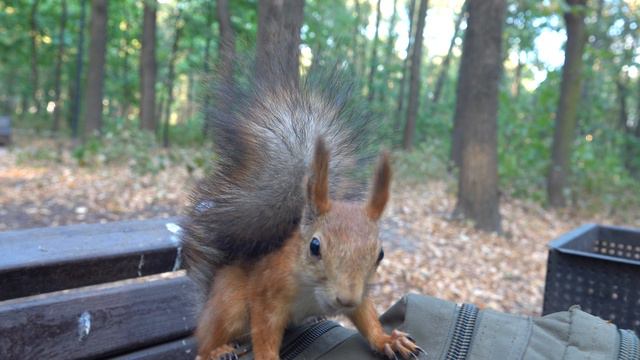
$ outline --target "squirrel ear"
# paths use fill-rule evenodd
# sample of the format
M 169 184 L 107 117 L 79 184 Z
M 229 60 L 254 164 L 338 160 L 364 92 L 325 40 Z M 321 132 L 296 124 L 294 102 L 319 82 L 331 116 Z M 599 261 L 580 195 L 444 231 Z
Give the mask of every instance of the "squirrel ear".
M 391 179 L 391 170 L 389 162 L 389 155 L 387 151 L 383 151 L 380 156 L 378 164 L 375 171 L 370 198 L 366 208 L 367 215 L 371 220 L 376 221 L 381 217 L 389 197 L 389 191 Z
M 322 138 L 318 138 L 315 147 L 313 161 L 311 169 L 311 173 L 307 181 L 307 199 L 315 214 L 316 215 L 321 215 L 329 211 L 330 207 L 328 184 L 329 153 Z

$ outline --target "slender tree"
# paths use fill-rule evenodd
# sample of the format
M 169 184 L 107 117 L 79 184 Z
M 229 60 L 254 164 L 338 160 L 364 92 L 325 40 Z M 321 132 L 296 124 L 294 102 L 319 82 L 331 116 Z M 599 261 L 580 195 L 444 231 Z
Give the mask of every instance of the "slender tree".
M 640 79 L 637 82 L 638 87 L 638 91 L 636 103 L 636 118 L 634 134 L 636 141 L 636 154 L 639 154 L 636 158 L 636 162 L 633 166 L 632 172 L 635 176 L 640 178 L 640 162 L 637 160 L 640 159 Z
M 638 79 L 637 82 L 638 89 L 636 104 L 636 116 L 635 131 L 635 135 L 640 141 L 640 79 Z
M 368 79 L 368 94 L 367 98 L 370 103 L 374 98 L 375 89 L 374 86 L 374 79 L 378 64 L 377 54 L 377 50 L 379 39 L 379 28 L 381 17 L 381 0 L 378 0 L 376 7 L 376 16 L 375 31 L 373 40 L 372 45 L 370 63 L 370 69 Z
M 208 75 L 210 71 L 210 66 L 211 58 L 210 60 L 211 48 L 211 43 L 214 36 L 212 27 L 214 19 L 214 15 L 213 2 L 209 1 L 205 1 L 206 9 L 206 37 L 203 58 L 203 71 L 205 75 Z M 220 1 L 216 1 L 218 7 L 220 7 L 219 2 Z
M 553 207 L 561 207 L 566 205 L 565 191 L 567 179 L 570 171 L 571 145 L 573 141 L 577 124 L 577 111 L 580 93 L 582 58 L 586 37 L 584 19 L 586 7 L 586 0 L 567 0 L 570 9 L 564 14 L 567 31 L 567 40 L 565 50 L 565 59 L 562 74 L 561 89 L 555 123 L 551 162 L 547 180 L 548 203 Z
M 220 32 L 218 47 L 218 67 L 220 72 L 224 77 L 224 81 L 231 81 L 234 72 L 235 46 L 235 36 L 234 31 L 231 25 L 231 16 L 230 16 L 228 0 L 217 0 L 217 11 L 219 27 L 219 34 Z M 299 34 L 299 27 L 297 31 Z
M 360 44 L 360 39 L 361 13 L 361 7 L 360 0 L 354 0 L 354 7 L 356 15 L 354 21 L 351 44 L 352 42 L 352 63 L 355 70 L 359 73 L 361 60 L 359 52 Z
M 81 10 L 79 26 L 78 42 L 76 56 L 76 70 L 74 82 L 72 102 L 71 125 L 73 139 L 77 139 L 79 132 L 79 120 L 81 100 L 81 87 L 83 70 L 84 56 L 84 35 L 85 29 L 86 7 L 87 0 L 81 0 Z
M 403 148 L 408 151 L 412 149 L 413 145 L 413 140 L 415 136 L 415 126 L 419 103 L 420 89 L 421 82 L 420 75 L 422 60 L 423 34 L 425 23 L 428 4 L 428 0 L 420 0 L 420 4 L 418 12 L 417 25 L 412 48 L 410 77 L 409 86 L 409 97 L 406 120 L 403 138 Z
M 500 231 L 500 221 L 498 191 L 497 148 L 497 130 L 498 88 L 502 67 L 502 33 L 506 10 L 506 0 L 468 0 L 468 25 L 465 34 L 457 88 L 457 96 L 454 122 L 460 127 L 460 139 L 461 155 L 459 172 L 457 205 L 454 211 L 454 216 L 463 216 L 474 220 L 477 228 L 490 231 Z
M 433 104 L 437 104 L 440 98 L 446 77 L 448 73 L 455 42 L 459 35 L 462 22 L 466 15 L 466 0 L 463 5 L 459 14 L 457 15 L 454 26 L 454 33 L 451 39 L 447 53 L 442 63 L 437 79 L 431 101 Z
M 214 12 L 213 3 L 210 1 L 205 2 L 206 8 L 206 37 L 203 58 L 203 73 L 206 79 L 208 80 L 210 76 L 211 50 L 211 43 L 214 36 L 212 27 L 214 19 Z M 208 112 L 211 106 L 211 95 L 210 91 L 205 91 L 203 101 L 202 107 L 204 110 L 205 121 L 203 123 L 203 133 L 208 135 L 209 129 Z M 216 2 L 219 9 L 221 2 L 225 2 L 227 0 L 220 0 Z M 222 31 L 222 26 L 220 25 L 220 31 Z M 223 9 L 226 4 L 222 4 Z
M 140 64 L 140 126 L 141 128 L 155 133 L 157 126 L 157 118 L 155 113 L 156 101 L 156 88 L 155 90 L 157 72 L 156 49 L 156 34 L 157 0 L 145 0 L 143 8 L 143 21 L 142 44 Z
M 628 126 L 629 115 L 627 98 L 628 96 L 628 85 L 629 79 L 623 72 L 616 82 L 617 95 L 618 105 L 618 116 L 619 126 L 624 132 L 628 132 L 630 129 Z
M 39 114 L 41 109 L 41 103 L 38 95 L 39 87 L 38 51 L 38 45 L 37 47 L 39 29 L 36 16 L 38 11 L 39 0 L 33 0 L 31 7 L 29 19 L 30 28 L 31 52 L 30 62 L 31 64 L 32 99 L 37 114 Z
M 119 41 L 120 47 L 119 53 L 121 54 L 121 65 L 119 68 L 120 74 L 120 78 L 123 79 L 124 83 L 119 101 L 110 101 L 109 105 L 111 113 L 117 109 L 118 111 L 118 115 L 122 118 L 127 118 L 131 104 L 136 92 L 135 88 L 131 86 L 129 80 L 132 76 L 132 72 L 130 67 L 131 63 L 130 40 L 124 36 L 123 41 Z M 130 19 L 125 16 L 125 22 L 130 23 Z M 141 87 L 142 80 L 140 77 L 140 91 Z M 128 29 L 124 31 L 129 31 Z
M 416 0 L 410 0 L 408 12 L 409 24 L 408 38 L 405 58 L 403 62 L 403 66 L 402 75 L 399 86 L 398 103 L 396 120 L 395 129 L 399 130 L 401 122 L 401 115 L 404 108 L 404 103 L 406 84 L 406 80 L 408 73 L 410 65 L 410 61 L 412 50 L 412 46 L 414 38 L 413 34 L 414 32 L 414 12 Z
M 165 104 L 163 134 L 163 145 L 165 148 L 169 147 L 169 133 L 170 129 L 169 125 L 174 96 L 175 67 L 178 55 L 179 43 L 183 30 L 183 22 L 181 18 L 181 12 L 179 11 L 175 18 L 175 33 L 173 41 L 169 63 L 169 67 L 166 85 L 168 92 L 167 98 Z
M 355 33 L 357 41 L 354 45 L 355 50 L 355 54 L 357 61 L 356 73 L 364 77 L 366 70 L 367 63 L 366 62 L 366 46 L 367 40 L 362 40 L 361 31 L 363 23 L 368 23 L 367 18 L 369 7 L 369 2 L 361 0 L 356 0 L 355 4 L 356 16 L 356 24 Z
M 390 70 L 393 54 L 394 44 L 395 46 L 396 34 L 395 29 L 397 18 L 397 0 L 393 0 L 393 10 L 391 18 L 389 24 L 387 35 L 387 40 L 384 60 L 385 68 L 382 74 L 383 78 L 382 82 L 383 86 L 382 90 L 379 96 L 381 103 L 384 103 L 385 98 L 387 94 Z
M 228 0 L 217 0 L 217 19 L 219 28 L 218 47 L 217 72 L 219 80 L 225 84 L 229 84 L 233 81 L 234 73 L 234 61 L 236 60 L 235 47 L 235 34 L 231 24 L 231 16 L 230 14 Z M 211 94 L 207 91 L 204 100 L 205 117 L 208 113 L 211 106 Z M 208 36 L 205 51 L 206 58 L 209 58 L 209 42 L 210 36 Z M 209 133 L 209 121 L 204 121 L 204 132 Z M 205 75 L 209 72 L 208 60 L 205 60 Z M 218 104 L 218 108 L 222 108 L 226 104 Z
M 53 132 L 58 132 L 60 125 L 60 117 L 62 104 L 60 100 L 61 96 L 61 83 L 63 58 L 65 47 L 65 41 L 64 41 L 67 16 L 67 0 L 62 0 L 61 2 L 62 12 L 60 22 L 60 28 L 58 38 L 58 50 L 56 60 L 54 87 L 55 94 L 54 97 L 54 119 L 52 128 Z
M 256 51 L 256 76 L 263 76 L 268 75 L 276 71 L 288 77 L 288 79 L 280 79 L 297 83 L 299 77 L 300 31 L 304 16 L 304 0 L 258 0 L 258 25 Z
M 90 41 L 88 72 L 86 92 L 85 127 L 84 133 L 86 138 L 100 131 L 102 125 L 103 97 L 107 34 L 107 0 L 92 0 L 92 10 L 90 28 L 91 43 Z
M 603 75 L 595 68 L 596 60 L 594 53 L 597 53 L 603 49 L 609 47 L 612 38 L 606 34 L 609 28 L 603 18 L 604 12 L 604 0 L 597 0 L 595 12 L 595 20 L 593 24 L 591 36 L 586 38 L 592 51 L 587 54 L 584 65 L 588 69 L 587 76 L 582 80 L 581 101 L 586 104 L 592 103 L 594 95 L 598 93 L 601 82 L 597 80 Z M 584 117 L 586 123 L 590 123 L 594 108 L 590 106 L 585 109 Z

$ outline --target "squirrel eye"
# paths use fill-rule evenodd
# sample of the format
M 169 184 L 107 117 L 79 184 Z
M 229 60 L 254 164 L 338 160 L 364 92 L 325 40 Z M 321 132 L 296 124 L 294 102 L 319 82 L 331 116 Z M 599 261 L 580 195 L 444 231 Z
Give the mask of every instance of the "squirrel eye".
M 313 237 L 310 243 L 310 250 L 312 255 L 318 257 L 320 257 L 320 241 L 317 237 Z
M 384 256 L 384 251 L 382 248 L 379 253 L 378 258 L 376 264 L 378 264 L 383 260 Z

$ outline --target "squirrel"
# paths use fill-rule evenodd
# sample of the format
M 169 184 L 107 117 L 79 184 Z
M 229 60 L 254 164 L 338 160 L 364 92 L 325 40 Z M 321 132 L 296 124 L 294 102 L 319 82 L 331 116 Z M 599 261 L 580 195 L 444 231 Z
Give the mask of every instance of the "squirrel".
M 322 82 L 313 81 L 310 75 L 303 81 L 283 80 L 265 76 L 250 80 L 249 86 L 226 85 L 216 93 L 220 105 L 208 114 L 215 152 L 214 170 L 194 188 L 183 224 L 183 249 L 188 273 L 200 287 L 204 296 L 196 332 L 199 360 L 236 359 L 233 342 L 249 335 L 256 360 L 278 359 L 284 329 L 314 317 L 344 314 L 351 320 L 373 349 L 388 358 L 416 358 L 423 350 L 417 346 L 408 334 L 395 330 L 388 334 L 383 330 L 373 303 L 367 292 L 370 281 L 384 255 L 378 233 L 378 223 L 389 198 L 391 171 L 388 152 L 381 153 L 367 197 L 353 172 L 359 167 L 367 116 L 350 105 L 352 87 L 334 73 Z

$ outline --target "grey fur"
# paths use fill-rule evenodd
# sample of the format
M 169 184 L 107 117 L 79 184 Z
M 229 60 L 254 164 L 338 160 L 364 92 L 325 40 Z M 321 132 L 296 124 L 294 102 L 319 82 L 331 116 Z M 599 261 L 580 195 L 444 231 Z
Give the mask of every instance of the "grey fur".
M 351 85 L 337 71 L 327 75 L 308 76 L 298 84 L 277 81 L 279 76 L 262 76 L 243 86 L 227 83 L 216 89 L 217 104 L 225 105 L 211 110 L 205 109 L 214 139 L 216 158 L 213 171 L 193 191 L 186 219 L 181 225 L 184 229 L 184 255 L 190 274 L 206 293 L 209 289 L 216 269 L 226 264 L 251 261 L 279 248 L 283 242 L 299 225 L 305 204 L 304 179 L 308 174 L 316 140 L 322 137 L 330 152 L 329 174 L 331 198 L 336 199 L 362 198 L 364 185 L 357 178 L 357 167 L 362 168 L 366 145 L 364 141 L 369 117 L 355 105 L 351 98 Z

